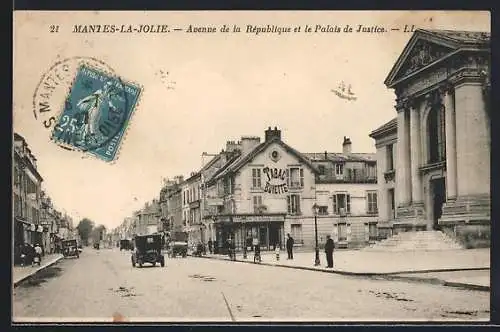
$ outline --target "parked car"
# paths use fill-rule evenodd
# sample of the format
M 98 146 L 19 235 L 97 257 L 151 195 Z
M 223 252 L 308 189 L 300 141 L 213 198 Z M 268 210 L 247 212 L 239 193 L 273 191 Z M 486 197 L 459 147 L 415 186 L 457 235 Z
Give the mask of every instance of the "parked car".
M 174 258 L 177 256 L 187 257 L 188 246 L 188 242 L 179 241 L 174 241 L 169 243 L 169 256 Z
M 66 257 L 72 256 L 78 258 L 79 258 L 79 254 L 80 252 L 78 249 L 77 241 L 74 239 L 72 240 L 66 240 L 62 241 L 62 246 L 63 256 Z

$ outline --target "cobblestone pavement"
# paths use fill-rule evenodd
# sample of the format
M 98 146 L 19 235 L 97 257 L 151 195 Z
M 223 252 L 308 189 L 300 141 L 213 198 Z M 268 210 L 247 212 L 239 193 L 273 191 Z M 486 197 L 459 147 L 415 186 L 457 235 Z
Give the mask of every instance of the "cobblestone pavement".
M 309 271 L 205 259 L 187 258 L 166 259 L 166 267 L 154 267 L 132 268 L 129 252 L 87 249 L 80 259 L 64 259 L 13 290 L 13 318 L 14 322 L 39 320 L 48 321 L 112 321 L 113 316 L 121 315 L 128 321 L 371 321 L 395 321 L 489 320 L 490 294 L 486 292 L 464 290 L 429 284 L 406 283 L 399 281 L 375 280 Z

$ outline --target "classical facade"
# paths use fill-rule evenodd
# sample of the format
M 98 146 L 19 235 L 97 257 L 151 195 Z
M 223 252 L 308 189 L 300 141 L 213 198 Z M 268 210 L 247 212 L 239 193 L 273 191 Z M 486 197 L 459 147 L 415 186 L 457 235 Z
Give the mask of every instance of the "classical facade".
M 377 221 L 376 163 L 374 154 L 355 154 L 350 151 L 351 141 L 346 138 L 344 142 L 345 151 L 341 153 L 301 153 L 283 142 L 280 130 L 275 127 L 265 130 L 265 139 L 262 143 L 259 137 L 242 137 L 240 142 L 228 141 L 224 152 L 225 163 L 214 172 L 205 182 L 207 212 L 204 216 L 204 221 L 210 224 L 212 231 L 211 235 L 220 249 L 226 240 L 231 237 L 235 242 L 237 250 L 250 245 L 254 239 L 258 240 L 263 250 L 272 249 L 277 245 L 283 247 L 286 234 L 290 233 L 295 238 L 296 244 L 311 247 L 315 246 L 315 216 L 317 223 L 319 242 L 324 242 L 327 235 L 333 235 L 338 242 L 346 246 L 354 246 L 368 243 L 372 229 L 373 240 L 376 236 L 376 228 L 369 226 Z
M 182 191 L 181 184 L 183 181 L 183 176 L 177 176 L 172 180 L 166 180 L 162 189 L 160 192 L 160 214 L 164 232 L 170 232 L 174 231 L 178 232 L 183 231 L 184 227 L 182 216 Z
M 410 39 L 385 81 L 386 86 L 395 90 L 397 117 L 370 134 L 376 141 L 379 162 L 380 198 L 382 218 L 393 223 L 395 232 L 401 229 L 428 229 L 456 230 L 456 225 L 483 225 L 489 230 L 490 218 L 490 109 L 489 104 L 490 78 L 490 33 L 476 32 L 425 30 L 417 30 Z

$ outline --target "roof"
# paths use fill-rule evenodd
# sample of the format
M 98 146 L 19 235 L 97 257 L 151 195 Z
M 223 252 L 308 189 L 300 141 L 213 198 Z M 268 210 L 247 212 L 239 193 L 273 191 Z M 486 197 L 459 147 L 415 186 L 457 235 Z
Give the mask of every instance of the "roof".
M 350 153 L 346 154 L 342 153 L 336 153 L 326 152 L 326 161 L 341 162 L 376 162 L 376 153 Z M 325 152 L 320 152 L 318 153 L 304 153 L 305 156 L 311 160 L 311 162 L 325 161 Z
M 368 135 L 372 138 L 376 138 L 385 134 L 393 130 L 397 130 L 397 118 L 393 118 L 393 119 L 374 130 Z
M 211 179 L 206 182 L 210 183 L 219 178 L 227 174 L 236 172 L 252 160 L 259 154 L 272 144 L 277 144 L 284 148 L 287 152 L 293 155 L 307 166 L 316 173 L 319 171 L 316 168 L 308 158 L 303 154 L 294 149 L 279 139 L 280 138 L 275 137 L 264 142 L 258 145 L 252 150 L 245 154 L 241 154 L 237 155 L 226 163 Z
M 440 30 L 417 29 L 412 36 L 404 48 L 388 75 L 384 82 L 385 85 L 390 88 L 407 78 L 413 76 L 413 74 L 433 65 L 444 59 L 449 55 L 464 50 L 488 50 L 490 47 L 490 32 L 464 31 Z M 419 42 L 421 46 L 423 40 L 427 47 L 431 44 L 433 48 L 429 50 L 415 49 Z M 424 56 L 422 59 L 422 50 Z
M 434 35 L 437 37 L 445 38 L 458 42 L 456 43 L 470 44 L 468 43 L 474 44 L 478 44 L 489 43 L 490 39 L 490 33 L 488 32 L 469 31 L 449 30 L 424 29 L 423 29 L 421 30 Z

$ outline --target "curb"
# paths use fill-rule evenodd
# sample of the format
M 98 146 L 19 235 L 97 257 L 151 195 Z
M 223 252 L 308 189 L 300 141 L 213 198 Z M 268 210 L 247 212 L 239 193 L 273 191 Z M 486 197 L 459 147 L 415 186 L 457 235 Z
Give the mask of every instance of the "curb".
M 37 273 L 40 271 L 45 269 L 53 265 L 59 261 L 64 257 L 62 256 L 45 265 L 39 267 L 31 273 L 18 280 L 14 282 L 13 283 L 14 288 L 27 279 L 31 278 L 32 277 Z
M 486 270 L 490 270 L 490 268 L 464 268 L 442 269 L 433 269 L 414 271 L 388 272 L 388 273 L 353 272 L 336 270 L 325 270 L 312 267 L 294 266 L 279 264 L 274 264 L 263 262 L 259 263 L 255 263 L 252 261 L 236 260 L 232 262 L 278 267 L 295 269 L 327 273 L 349 276 L 371 278 L 376 279 L 378 278 L 386 280 L 405 281 L 419 282 L 458 288 L 482 291 L 490 291 L 490 287 L 486 286 L 463 283 L 449 282 L 436 278 L 429 278 L 405 276 L 401 276 L 401 274 L 434 273 L 432 272 L 452 272 L 465 271 Z M 225 261 L 231 261 L 227 259 L 217 257 L 197 256 L 197 258 L 201 258 Z M 188 255 L 194 257 L 196 256 Z

